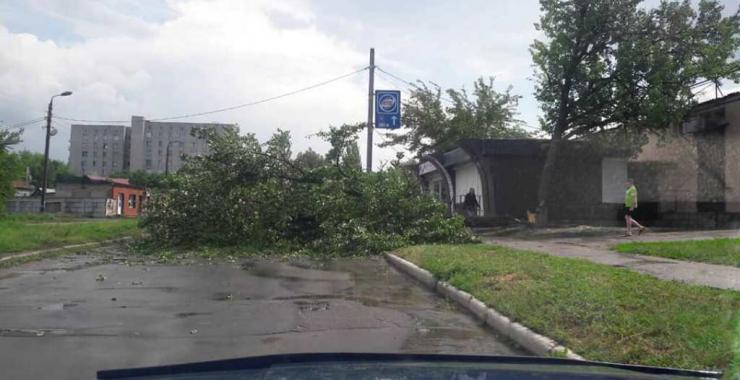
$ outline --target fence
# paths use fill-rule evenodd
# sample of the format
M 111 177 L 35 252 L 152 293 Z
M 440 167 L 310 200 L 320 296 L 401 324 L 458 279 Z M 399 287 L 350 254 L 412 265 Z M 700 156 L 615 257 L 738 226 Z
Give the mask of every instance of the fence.
M 106 216 L 106 199 L 92 198 L 51 198 L 46 200 L 46 210 L 50 213 L 63 213 L 86 217 L 102 218 Z M 25 198 L 15 198 L 7 202 L 7 212 L 15 214 L 31 214 L 40 212 L 40 198 L 36 197 L 27 197 Z

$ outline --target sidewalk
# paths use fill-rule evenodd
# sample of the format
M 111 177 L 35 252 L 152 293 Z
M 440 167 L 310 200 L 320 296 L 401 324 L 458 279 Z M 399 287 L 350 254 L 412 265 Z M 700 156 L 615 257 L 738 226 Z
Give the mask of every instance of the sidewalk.
M 649 241 L 706 239 L 724 237 L 740 237 L 740 230 L 661 232 L 650 232 L 643 235 L 626 238 L 619 237 L 622 229 L 596 228 L 581 233 L 567 229 L 555 229 L 533 232 L 529 235 L 525 233 L 509 234 L 515 236 L 500 236 L 490 231 L 479 235 L 484 242 L 506 246 L 513 248 L 540 252 L 556 256 L 585 259 L 596 263 L 625 268 L 654 276 L 661 279 L 679 281 L 718 288 L 740 290 L 740 268 L 711 264 L 683 261 L 651 256 L 618 253 L 610 250 L 609 246 L 628 241 Z

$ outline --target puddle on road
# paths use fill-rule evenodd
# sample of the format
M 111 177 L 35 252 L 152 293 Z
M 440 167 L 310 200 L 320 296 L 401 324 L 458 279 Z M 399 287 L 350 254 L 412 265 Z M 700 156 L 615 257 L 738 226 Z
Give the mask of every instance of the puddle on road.
M 187 318 L 191 317 L 198 316 L 212 315 L 214 313 L 206 312 L 182 312 L 184 313 L 179 313 L 175 314 L 175 317 L 180 318 Z
M 219 301 L 225 301 L 232 300 L 233 298 L 232 293 L 228 292 L 216 292 L 211 298 L 212 300 Z
M 308 312 L 325 311 L 330 309 L 330 303 L 326 301 L 309 301 L 311 302 L 303 301 L 297 301 L 293 302 L 298 306 L 299 311 L 303 313 Z
M 68 331 L 63 329 L 0 329 L 0 337 L 32 337 L 30 338 L 42 337 L 48 335 L 64 335 L 68 333 Z
M 51 311 L 60 311 L 74 307 L 78 306 L 78 303 L 55 303 L 51 304 L 38 307 L 37 308 L 38 310 Z

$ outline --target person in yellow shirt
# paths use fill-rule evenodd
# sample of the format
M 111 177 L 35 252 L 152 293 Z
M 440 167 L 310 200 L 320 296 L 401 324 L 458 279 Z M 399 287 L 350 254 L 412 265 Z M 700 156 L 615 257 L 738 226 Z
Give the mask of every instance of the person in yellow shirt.
M 633 212 L 637 208 L 638 204 L 638 197 L 637 190 L 632 179 L 628 179 L 626 183 L 627 189 L 625 193 L 625 213 L 626 231 L 625 236 L 632 236 L 632 225 L 639 227 L 638 234 L 642 234 L 646 228 L 637 222 L 632 216 Z

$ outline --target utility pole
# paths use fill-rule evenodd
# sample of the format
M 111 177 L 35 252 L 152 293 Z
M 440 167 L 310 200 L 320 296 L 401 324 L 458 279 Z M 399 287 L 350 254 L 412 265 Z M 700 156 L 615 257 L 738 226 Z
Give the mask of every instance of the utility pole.
M 367 144 L 366 167 L 366 172 L 372 172 L 372 160 L 373 138 L 373 116 L 374 110 L 373 106 L 374 96 L 374 71 L 375 67 L 374 62 L 374 48 L 370 48 L 369 69 L 369 78 L 368 101 L 367 130 Z
M 58 96 L 67 96 L 72 95 L 72 91 L 66 91 L 56 95 L 52 96 L 48 105 L 46 129 L 45 147 L 44 160 L 43 173 L 42 186 L 41 199 L 40 212 L 46 212 L 46 196 L 48 180 L 47 177 L 48 170 L 49 150 L 51 131 L 52 110 L 53 106 L 53 99 Z

